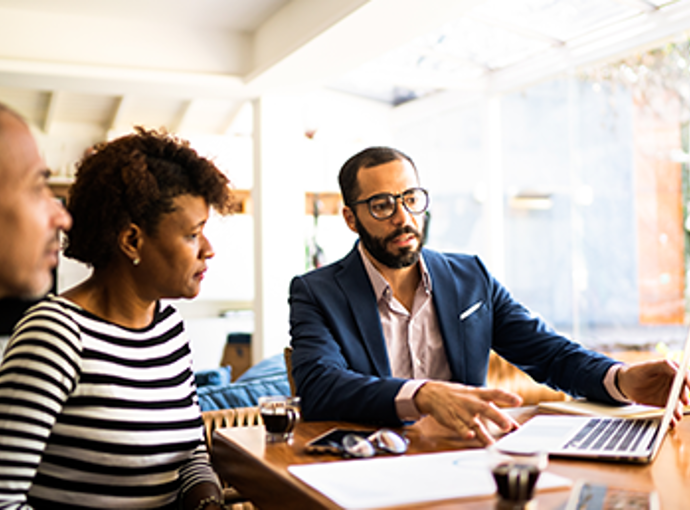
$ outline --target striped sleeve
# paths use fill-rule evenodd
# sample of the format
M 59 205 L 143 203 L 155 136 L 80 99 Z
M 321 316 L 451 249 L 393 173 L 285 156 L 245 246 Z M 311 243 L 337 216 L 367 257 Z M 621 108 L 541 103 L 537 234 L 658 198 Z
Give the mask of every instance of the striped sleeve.
M 179 469 L 180 482 L 180 494 L 182 501 L 189 490 L 199 483 L 209 482 L 215 484 L 221 489 L 222 486 L 211 464 L 210 456 L 206 446 L 206 441 L 202 441 L 200 445 L 194 451 L 188 462 Z M 195 408 L 199 410 L 199 416 L 201 413 L 198 404 L 198 396 L 196 392 L 196 385 L 193 381 L 192 385 L 194 389 L 193 404 Z
M 218 486 L 220 491 L 220 483 L 215 473 L 211 467 L 209 456 L 207 451 L 205 445 L 200 445 L 193 453 L 189 461 L 180 469 L 181 491 L 181 498 L 183 499 L 187 492 L 196 485 L 205 482 L 209 482 Z
M 27 494 L 32 484 L 49 436 L 66 400 L 75 387 L 80 375 L 81 363 L 81 345 L 78 325 L 58 302 L 46 300 L 33 307 L 18 325 L 6 349 L 0 372 L 0 509 L 28 509 Z

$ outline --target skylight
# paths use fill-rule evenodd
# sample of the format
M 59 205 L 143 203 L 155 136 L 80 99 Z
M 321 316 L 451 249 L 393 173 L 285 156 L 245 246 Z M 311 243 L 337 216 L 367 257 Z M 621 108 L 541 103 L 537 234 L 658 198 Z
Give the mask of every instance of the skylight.
M 608 46 L 612 51 L 622 39 L 630 47 L 647 43 L 649 38 L 669 36 L 663 29 L 679 31 L 690 28 L 690 0 L 665 1 L 629 0 L 486 0 L 463 16 L 364 65 L 332 84 L 334 88 L 396 105 L 445 90 L 478 90 L 484 87 L 487 79 L 508 70 L 514 72 L 522 67 L 548 66 L 555 58 L 577 64 L 585 58 L 597 58 Z

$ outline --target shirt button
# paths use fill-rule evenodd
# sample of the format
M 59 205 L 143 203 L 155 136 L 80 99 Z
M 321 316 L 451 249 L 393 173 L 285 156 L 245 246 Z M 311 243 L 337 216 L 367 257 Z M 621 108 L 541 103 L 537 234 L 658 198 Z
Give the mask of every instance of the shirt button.
M 421 366 L 422 365 L 422 361 L 418 358 L 417 359 L 416 357 L 415 362 L 417 366 Z

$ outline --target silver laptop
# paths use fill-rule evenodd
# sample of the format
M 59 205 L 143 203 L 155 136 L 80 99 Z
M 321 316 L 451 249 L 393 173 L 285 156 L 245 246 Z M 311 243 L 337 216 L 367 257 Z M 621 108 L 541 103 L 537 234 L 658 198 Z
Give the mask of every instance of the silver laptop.
M 690 359 L 690 330 L 684 345 L 682 359 L 671 389 L 664 413 L 661 418 L 645 418 L 647 419 L 553 415 L 543 415 L 535 416 L 517 430 L 501 438 L 495 445 L 498 450 L 508 453 L 546 451 L 553 456 L 573 458 L 594 459 L 641 463 L 649 463 L 654 459 L 666 435 L 682 389 L 683 377 L 687 370 Z

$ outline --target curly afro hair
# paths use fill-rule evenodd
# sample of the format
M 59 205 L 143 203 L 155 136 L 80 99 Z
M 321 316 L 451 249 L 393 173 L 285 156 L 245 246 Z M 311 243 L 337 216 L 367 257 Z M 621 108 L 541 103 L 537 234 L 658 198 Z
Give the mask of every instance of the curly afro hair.
M 136 127 L 134 133 L 97 146 L 79 163 L 75 181 L 70 190 L 67 208 L 73 219 L 73 225 L 67 236 L 65 255 L 97 268 L 105 267 L 111 260 L 117 249 L 119 233 L 131 223 L 138 225 L 149 235 L 154 235 L 163 214 L 171 212 L 174 198 L 186 194 L 201 197 L 220 214 L 229 214 L 232 210 L 232 198 L 229 179 L 209 160 L 200 156 L 186 142 L 166 133 Z

